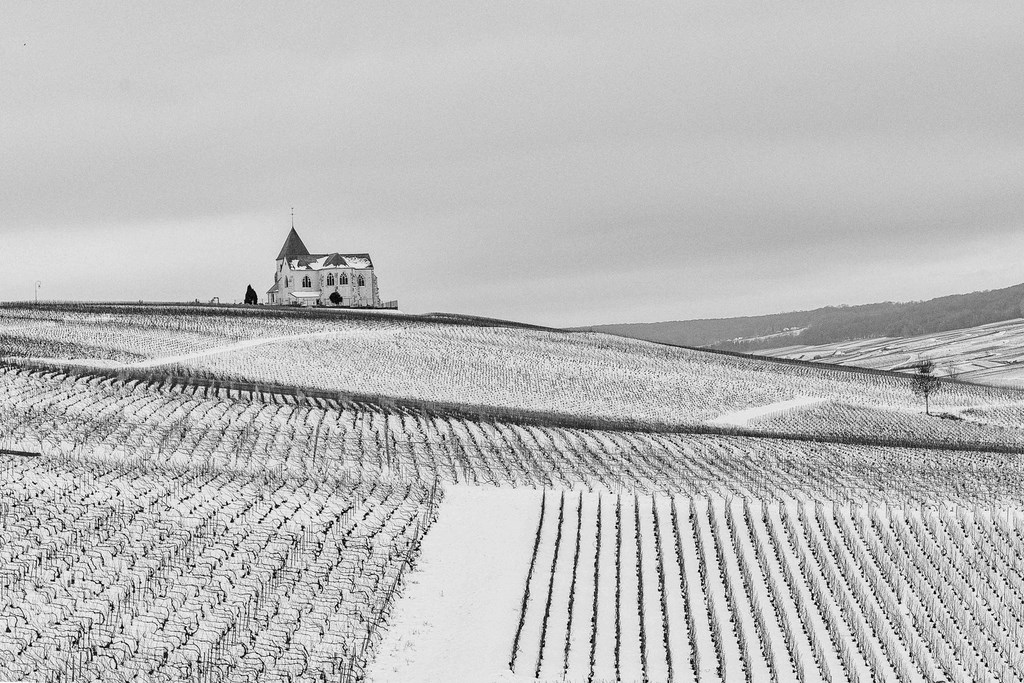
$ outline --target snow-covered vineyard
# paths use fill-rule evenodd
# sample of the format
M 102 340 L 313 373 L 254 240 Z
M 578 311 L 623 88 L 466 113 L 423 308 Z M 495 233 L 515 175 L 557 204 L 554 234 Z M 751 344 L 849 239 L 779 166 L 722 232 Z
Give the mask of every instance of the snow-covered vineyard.
M 817 345 L 802 345 L 757 351 L 761 354 L 781 358 L 815 360 L 870 368 L 905 369 L 924 353 L 932 359 L 943 373 L 954 373 L 960 378 L 997 385 L 1024 387 L 1024 372 L 1019 365 L 1024 358 L 1021 348 L 1024 337 L 1024 321 L 1018 318 L 979 326 L 903 338 L 885 338 L 865 339 Z
M 0 604 L 0 669 L 6 677 L 43 681 L 122 680 L 219 680 L 229 672 L 232 680 L 343 680 L 360 677 L 381 620 L 415 548 L 432 521 L 439 492 L 413 484 L 360 483 L 205 472 L 196 468 L 149 468 L 108 461 L 1 456 L 5 483 L 0 493 Z
M 131 369 L 154 368 L 164 375 L 215 377 L 281 386 L 414 400 L 492 406 L 508 410 L 537 410 L 642 423 L 675 425 L 700 423 L 723 414 L 809 396 L 879 407 L 916 408 L 917 402 L 906 379 L 786 365 L 663 346 L 605 335 L 491 326 L 386 315 L 297 317 L 227 314 L 203 309 L 107 306 L 97 310 L 0 308 L 0 361 L 5 356 Z M 936 395 L 936 410 L 1021 401 L 1021 392 L 958 384 Z
M 804 491 L 808 496 L 868 498 L 913 496 L 925 500 L 1013 497 L 1024 485 L 1024 458 L 1014 453 L 978 452 L 941 453 L 924 448 L 871 448 L 841 443 L 698 434 L 576 429 L 454 417 L 369 404 L 346 408 L 231 399 L 225 389 L 218 395 L 201 386 L 183 394 L 180 385 L 169 389 L 93 376 L 0 368 L 0 448 L 44 452 L 64 456 L 113 457 L 137 462 L 319 477 L 377 478 L 534 487 L 577 487 L 698 494 L 726 489 L 736 495 L 771 496 L 774 491 Z
M 946 386 L 936 404 L 953 420 L 924 416 L 904 380 L 727 357 L 594 335 L 391 316 L 259 316 L 197 308 L 0 309 L 0 680 L 79 681 L 597 681 L 1004 681 L 1024 679 L 1024 429 L 1024 392 L 961 384 Z
M 540 506 L 534 547 L 523 594 L 521 617 L 510 647 L 510 667 L 520 675 L 546 680 L 855 681 L 1018 680 L 1024 677 L 1024 600 L 1022 506 L 995 509 L 955 506 L 828 504 L 784 497 L 771 501 L 725 497 L 615 496 L 564 492 L 547 496 Z

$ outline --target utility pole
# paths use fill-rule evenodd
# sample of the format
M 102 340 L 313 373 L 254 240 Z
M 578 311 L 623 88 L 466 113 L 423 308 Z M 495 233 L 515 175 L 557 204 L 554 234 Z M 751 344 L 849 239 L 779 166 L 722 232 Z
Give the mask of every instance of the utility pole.
M 35 304 L 37 307 L 38 303 L 38 291 L 41 285 L 41 281 L 36 280 L 35 283 L 34 287 L 35 293 Z

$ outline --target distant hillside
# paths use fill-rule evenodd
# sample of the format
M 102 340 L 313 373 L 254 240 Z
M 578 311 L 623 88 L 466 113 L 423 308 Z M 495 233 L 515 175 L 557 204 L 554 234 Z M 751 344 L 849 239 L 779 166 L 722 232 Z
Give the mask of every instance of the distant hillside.
M 908 337 L 982 325 L 1021 317 L 1024 300 L 1024 283 L 1007 288 L 947 296 L 924 301 L 900 303 L 888 302 L 853 306 L 836 306 L 804 311 L 745 317 L 592 326 L 585 329 L 652 341 L 746 352 L 793 345 L 812 345 L 879 337 Z

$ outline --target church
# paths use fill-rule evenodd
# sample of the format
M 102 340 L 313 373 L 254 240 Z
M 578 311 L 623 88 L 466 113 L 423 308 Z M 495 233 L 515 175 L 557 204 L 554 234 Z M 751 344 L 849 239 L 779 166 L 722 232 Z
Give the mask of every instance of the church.
M 337 253 L 321 254 L 310 254 L 293 226 L 277 258 L 273 286 L 268 290 L 266 301 L 268 305 L 323 306 L 335 306 L 366 308 L 397 308 L 397 301 L 381 303 L 376 277 L 370 255 L 366 253 L 348 254 Z

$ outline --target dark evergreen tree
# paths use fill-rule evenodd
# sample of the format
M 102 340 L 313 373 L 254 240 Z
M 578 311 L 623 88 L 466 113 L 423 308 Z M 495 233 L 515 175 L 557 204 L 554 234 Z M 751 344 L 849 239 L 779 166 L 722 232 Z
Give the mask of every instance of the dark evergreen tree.
M 248 285 L 247 290 L 245 296 L 244 303 L 248 305 L 254 305 L 258 303 L 258 296 L 256 292 L 251 285 Z
M 340 305 L 342 301 L 341 295 L 337 291 L 330 293 L 329 299 L 334 306 Z

